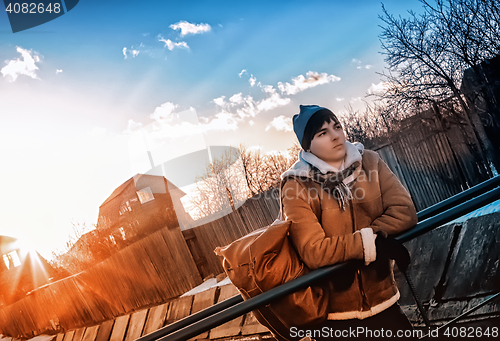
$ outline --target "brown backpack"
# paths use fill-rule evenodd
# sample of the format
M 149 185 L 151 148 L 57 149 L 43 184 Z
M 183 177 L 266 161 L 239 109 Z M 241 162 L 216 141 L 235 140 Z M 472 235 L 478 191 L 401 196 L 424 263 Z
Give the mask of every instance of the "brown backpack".
M 224 247 L 215 249 L 216 254 L 224 257 L 223 267 L 231 281 L 237 288 L 245 300 L 305 274 L 311 271 L 300 258 L 288 234 L 291 225 L 291 221 L 283 221 L 283 213 L 281 199 L 281 189 L 288 178 L 284 178 L 280 186 L 280 216 L 273 224 L 256 230 Z M 269 329 L 278 340 L 289 340 L 290 327 L 296 327 L 318 323 L 326 319 L 328 312 L 328 291 L 319 285 L 314 285 L 296 292 L 253 311 L 258 321 Z M 319 199 L 319 195 L 309 197 L 313 211 L 321 222 L 321 211 Z M 305 186 L 311 186 L 308 181 L 300 181 Z

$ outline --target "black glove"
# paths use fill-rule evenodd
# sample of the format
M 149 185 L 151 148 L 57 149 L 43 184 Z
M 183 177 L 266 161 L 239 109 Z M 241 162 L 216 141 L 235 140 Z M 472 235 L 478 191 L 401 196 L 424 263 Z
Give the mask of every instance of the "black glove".
M 377 233 L 377 237 L 375 241 L 377 256 L 377 260 L 382 259 L 387 259 L 387 258 L 395 260 L 398 267 L 401 272 L 405 272 L 410 264 L 411 259 L 408 251 L 403 245 L 403 244 L 387 234 L 381 231 Z
M 332 275 L 330 279 L 332 283 L 335 290 L 339 292 L 344 291 L 350 288 L 354 281 L 357 272 L 359 268 L 362 264 L 362 262 L 357 260 L 350 260 L 347 264 L 343 266 L 343 268 L 337 271 Z

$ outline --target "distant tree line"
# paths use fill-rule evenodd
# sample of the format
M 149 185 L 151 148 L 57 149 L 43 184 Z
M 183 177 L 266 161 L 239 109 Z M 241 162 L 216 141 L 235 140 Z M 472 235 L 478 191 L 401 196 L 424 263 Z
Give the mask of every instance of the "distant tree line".
M 208 216 L 229 207 L 233 210 L 247 199 L 272 188 L 276 188 L 279 184 L 281 174 L 293 165 L 298 158 L 298 154 L 301 148 L 297 143 L 286 150 L 268 154 L 264 154 L 260 149 L 250 149 L 242 144 L 237 148 L 229 148 L 222 156 L 211 161 L 207 166 L 204 172 L 196 178 L 196 194 L 191 200 L 192 206 L 196 208 L 194 218 L 197 219 Z

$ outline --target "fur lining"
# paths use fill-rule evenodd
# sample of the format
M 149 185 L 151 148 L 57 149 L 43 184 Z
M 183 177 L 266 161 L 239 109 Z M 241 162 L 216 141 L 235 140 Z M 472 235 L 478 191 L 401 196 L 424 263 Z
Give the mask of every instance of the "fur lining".
M 329 171 L 338 172 L 339 170 L 333 167 L 313 154 L 312 153 L 301 150 L 299 155 L 299 159 L 286 171 L 281 176 L 282 179 L 289 175 L 293 175 L 301 177 L 310 177 L 311 164 L 312 165 L 319 169 L 321 173 L 325 174 Z M 351 143 L 347 141 L 345 142 L 346 148 L 346 156 L 344 162 L 344 168 L 348 167 L 353 163 L 357 161 L 361 162 L 364 150 L 364 146 L 360 143 Z
M 400 294 L 398 290 L 397 293 L 389 299 L 373 307 L 369 310 L 365 311 L 353 311 L 345 312 L 329 313 L 327 319 L 330 320 L 337 320 L 360 319 L 364 319 L 375 315 L 385 310 L 390 307 L 398 301 L 400 297 Z
M 366 227 L 368 228 L 362 228 L 360 231 L 362 238 L 363 247 L 364 255 L 364 264 L 367 265 L 376 260 L 376 249 L 375 240 L 377 235 L 373 233 L 373 231 L 371 227 Z

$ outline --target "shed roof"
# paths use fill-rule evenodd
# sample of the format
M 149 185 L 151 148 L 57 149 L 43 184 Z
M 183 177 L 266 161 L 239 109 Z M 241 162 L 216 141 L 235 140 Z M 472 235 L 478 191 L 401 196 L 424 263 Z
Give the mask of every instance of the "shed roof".
M 115 189 L 112 193 L 100 206 L 101 207 L 115 198 L 121 194 L 128 186 L 132 184 L 139 179 L 145 177 L 149 177 L 162 178 L 166 180 L 168 185 L 169 190 L 178 190 L 182 195 L 181 194 L 182 197 L 186 194 L 183 192 L 176 186 L 163 176 L 154 175 L 146 174 L 142 174 L 138 173 L 126 181 Z

